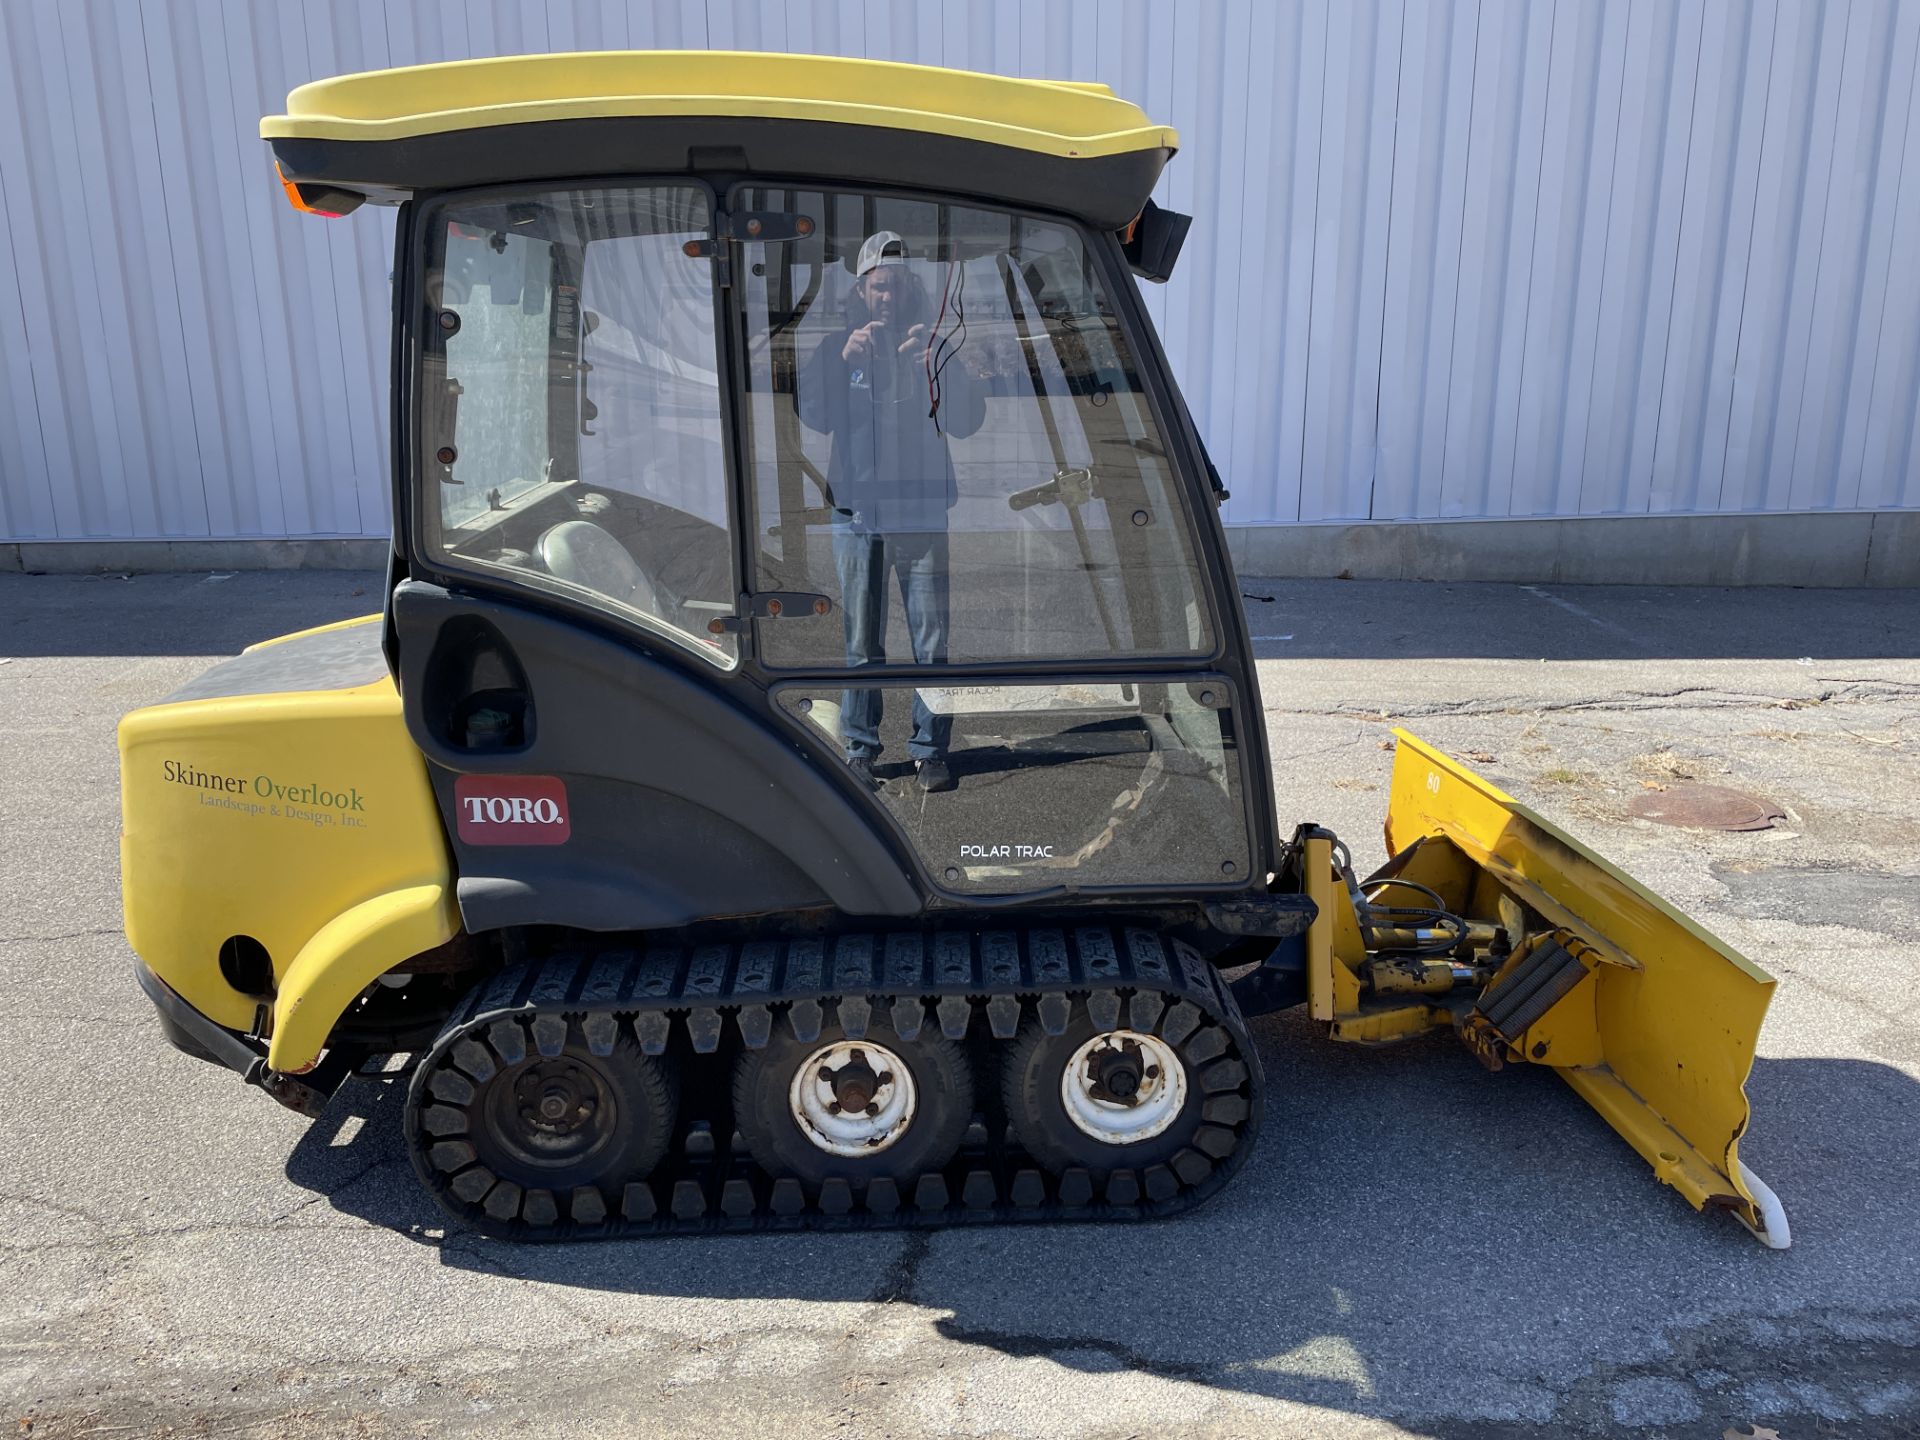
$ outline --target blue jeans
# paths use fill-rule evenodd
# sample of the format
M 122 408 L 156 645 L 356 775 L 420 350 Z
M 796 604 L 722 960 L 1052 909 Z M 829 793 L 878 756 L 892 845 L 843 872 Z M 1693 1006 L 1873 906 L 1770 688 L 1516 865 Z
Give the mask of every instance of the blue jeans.
M 848 666 L 885 663 L 889 576 L 898 576 L 913 657 L 920 664 L 945 663 L 949 618 L 948 537 L 943 531 L 879 534 L 856 531 L 851 525 L 837 524 L 832 531 L 834 556 L 841 589 Z M 884 692 L 878 689 L 849 689 L 843 694 L 841 723 L 849 758 L 874 758 L 883 749 L 879 734 Z M 934 715 L 915 691 L 913 701 L 913 734 L 907 746 L 909 755 L 915 761 L 944 757 L 950 740 L 951 717 Z

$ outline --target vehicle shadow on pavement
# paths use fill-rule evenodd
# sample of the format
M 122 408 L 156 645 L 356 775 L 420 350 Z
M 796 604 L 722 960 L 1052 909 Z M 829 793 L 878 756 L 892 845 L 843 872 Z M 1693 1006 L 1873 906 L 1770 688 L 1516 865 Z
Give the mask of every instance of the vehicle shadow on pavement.
M 1180 1220 L 1132 1225 L 1031 1225 L 910 1232 L 724 1236 L 519 1246 L 444 1229 L 400 1148 L 401 1082 L 350 1083 L 289 1157 L 287 1176 L 346 1214 L 438 1247 L 442 1264 L 513 1280 L 639 1295 L 911 1304 L 960 1347 L 955 1364 L 1050 1363 L 1089 1373 L 1133 1374 L 1425 1425 L 1430 1434 L 1518 1435 L 1544 1423 L 1610 1428 L 1642 1401 L 1691 1418 L 1689 1433 L 1818 1417 L 1837 1406 L 1857 1419 L 1849 1434 L 1909 1433 L 1920 1397 L 1896 1378 L 1920 1371 L 1920 1246 L 1920 1084 L 1890 1065 L 1853 1059 L 1760 1059 L 1747 1085 L 1757 1123 L 1742 1156 L 1781 1195 L 1794 1225 L 1794 1249 L 1769 1252 L 1726 1216 L 1693 1214 L 1555 1075 L 1528 1066 L 1488 1076 L 1447 1036 L 1380 1051 L 1327 1046 L 1298 1012 L 1256 1023 L 1271 1098 L 1256 1153 L 1220 1196 Z M 1784 1384 L 1808 1373 L 1808 1346 L 1820 1347 L 1819 1387 Z M 1436 1417 L 1479 1416 L 1460 1430 Z M 1754 1395 L 1778 1402 L 1756 1414 Z

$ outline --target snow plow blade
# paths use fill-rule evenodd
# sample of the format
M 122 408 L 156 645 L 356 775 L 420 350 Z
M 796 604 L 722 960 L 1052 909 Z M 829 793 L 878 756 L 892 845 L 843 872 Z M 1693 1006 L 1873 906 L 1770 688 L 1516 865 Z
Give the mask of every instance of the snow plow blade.
M 1737 1146 L 1751 1115 L 1744 1087 L 1775 980 L 1652 892 L 1456 761 L 1404 731 L 1396 731 L 1397 748 L 1386 828 L 1390 863 L 1360 887 L 1364 915 L 1369 894 L 1386 901 L 1394 892 L 1380 883 L 1397 876 L 1440 892 L 1453 912 L 1492 940 L 1471 983 L 1479 991 L 1470 1009 L 1456 1001 L 1449 1013 L 1464 1040 L 1490 1068 L 1520 1062 L 1550 1065 L 1696 1209 L 1727 1209 L 1767 1245 L 1785 1249 L 1790 1235 L 1777 1197 L 1740 1160 Z

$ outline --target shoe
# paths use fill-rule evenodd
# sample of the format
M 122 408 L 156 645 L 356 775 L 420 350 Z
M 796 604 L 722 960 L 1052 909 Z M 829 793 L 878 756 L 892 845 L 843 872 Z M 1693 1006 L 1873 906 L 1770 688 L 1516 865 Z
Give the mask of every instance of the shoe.
M 850 771 L 858 782 L 867 788 L 878 790 L 880 783 L 874 772 L 871 757 L 863 754 L 848 756 L 847 764 Z
M 955 789 L 956 782 L 945 760 L 939 757 L 931 757 L 917 762 L 917 780 L 922 791 L 929 793 L 948 791 Z

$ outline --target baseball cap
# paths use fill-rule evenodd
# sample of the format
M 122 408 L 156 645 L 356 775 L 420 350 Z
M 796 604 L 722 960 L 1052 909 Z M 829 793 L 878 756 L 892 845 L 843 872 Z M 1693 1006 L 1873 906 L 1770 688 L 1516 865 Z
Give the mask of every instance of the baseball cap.
M 870 271 L 884 265 L 903 265 L 907 258 L 907 248 L 903 239 L 898 233 L 890 230 L 881 230 L 866 239 L 859 252 L 856 268 L 856 276 L 863 276 Z

